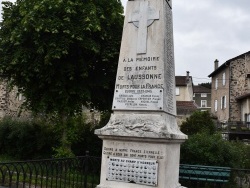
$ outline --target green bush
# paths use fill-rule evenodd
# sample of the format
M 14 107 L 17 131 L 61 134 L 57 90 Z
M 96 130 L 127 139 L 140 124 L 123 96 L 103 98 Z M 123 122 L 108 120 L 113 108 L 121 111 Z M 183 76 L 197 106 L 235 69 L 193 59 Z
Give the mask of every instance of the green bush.
M 61 145 L 61 137 L 63 133 L 63 130 L 61 126 L 59 126 L 60 121 L 58 121 L 57 117 L 49 116 L 51 117 L 37 117 L 33 120 L 23 120 L 17 119 L 5 118 L 0 121 L 0 155 L 4 155 L 13 158 L 25 160 L 28 159 L 43 158 L 60 157 L 64 157 L 85 155 L 85 151 L 89 151 L 90 155 L 101 156 L 102 146 L 102 140 L 98 136 L 94 134 L 95 129 L 103 127 L 108 121 L 110 116 L 110 112 L 103 112 L 101 115 L 101 120 L 99 124 L 94 126 L 90 123 L 86 123 L 86 116 L 77 116 L 70 118 L 66 126 L 66 133 L 68 148 L 63 148 Z
M 41 158 L 50 157 L 52 153 L 52 146 L 57 145 L 57 137 L 53 130 L 52 126 L 46 123 L 42 122 L 38 120 L 27 121 L 8 118 L 5 118 L 0 121 L 0 154 L 8 155 L 15 158 L 20 159 L 28 159 Z
M 186 164 L 202 165 L 221 166 L 225 166 L 241 168 L 249 168 L 249 147 L 244 144 L 240 142 L 230 142 L 222 139 L 221 135 L 217 134 L 210 135 L 206 133 L 199 133 L 191 136 L 189 138 L 181 147 L 181 163 Z
M 250 146 L 246 145 L 239 141 L 235 142 L 231 142 L 224 140 L 220 134 L 216 132 L 216 128 L 212 117 L 209 112 L 205 111 L 204 112 L 196 111 L 181 125 L 181 131 L 184 133 L 189 135 L 189 139 L 181 145 L 181 155 L 180 162 L 184 164 L 204 165 L 219 166 L 225 166 L 239 168 L 243 168 L 250 169 Z
M 230 142 L 230 143 L 234 149 L 237 154 L 238 158 L 236 159 L 238 163 L 236 166 L 238 168 L 250 169 L 250 145 L 247 145 L 240 141 L 234 141 Z
M 82 128 L 83 129 L 79 130 L 80 138 L 78 141 L 72 144 L 72 151 L 73 151 L 75 155 L 80 156 L 85 155 L 86 151 L 89 151 L 89 154 L 93 156 L 101 156 L 102 148 L 102 141 L 98 136 L 94 134 L 95 129 L 98 129 L 104 126 L 108 123 L 110 116 L 111 113 L 107 111 L 101 113 L 101 117 L 100 121 L 98 125 L 94 126 L 90 123 L 86 124 L 85 126 L 81 126 Z
M 202 132 L 206 132 L 209 134 L 213 134 L 216 132 L 216 128 L 210 113 L 207 111 L 196 111 L 189 117 L 188 117 L 186 121 L 182 123 L 181 127 L 181 131 L 186 134 L 189 135 L 191 135 Z

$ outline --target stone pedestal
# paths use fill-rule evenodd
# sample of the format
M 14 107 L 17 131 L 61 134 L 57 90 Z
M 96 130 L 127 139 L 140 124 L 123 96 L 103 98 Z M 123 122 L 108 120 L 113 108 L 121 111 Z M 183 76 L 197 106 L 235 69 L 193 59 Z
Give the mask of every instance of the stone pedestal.
M 180 144 L 188 138 L 179 130 L 176 120 L 175 79 L 173 44 L 172 11 L 172 7 L 171 0 L 134 0 L 127 3 L 121 47 L 115 87 L 113 105 L 112 110 L 114 111 L 107 125 L 101 129 L 94 131 L 103 141 L 101 181 L 97 188 L 147 188 L 151 187 L 166 188 L 178 188 L 182 186 L 178 183 L 179 172 Z
M 96 130 L 96 134 L 103 140 L 102 159 L 101 182 L 98 188 L 148 188 L 149 185 L 134 183 L 133 179 L 129 179 L 132 184 L 119 179 L 125 177 L 123 172 L 121 176 L 120 170 L 125 170 L 122 166 L 115 166 L 115 170 L 110 171 L 110 158 L 125 159 L 123 160 L 135 159 L 146 162 L 151 161 L 157 161 L 158 165 L 158 168 L 156 176 L 156 184 L 150 186 L 162 188 L 178 188 L 182 186 L 178 183 L 179 173 L 180 144 L 186 139 L 186 135 L 180 132 L 177 126 L 175 117 L 165 113 L 135 113 L 128 112 L 124 113 L 120 113 L 112 114 L 110 121 L 103 129 Z M 137 173 L 138 176 L 133 178 L 138 178 L 142 177 L 143 181 L 148 181 L 148 174 L 145 175 L 139 171 Z M 109 180 L 108 177 L 111 172 L 115 173 L 113 175 L 118 177 L 118 180 Z
M 171 140 L 161 139 L 145 138 L 125 137 L 125 138 L 110 136 L 105 136 L 100 138 L 104 139 L 103 140 L 103 148 L 102 167 L 101 178 L 101 182 L 98 188 L 140 188 L 149 187 L 148 185 L 144 185 L 132 183 L 119 182 L 119 177 L 122 177 L 119 175 L 121 167 L 119 167 L 118 171 L 113 171 L 118 174 L 118 181 L 108 181 L 107 179 L 108 177 L 109 157 L 112 156 L 119 158 L 130 159 L 140 159 L 143 161 L 150 161 L 156 160 L 158 164 L 157 180 L 155 185 L 152 185 L 153 187 L 176 188 L 181 186 L 178 182 L 179 170 L 180 140 Z M 143 170 L 138 170 L 138 180 L 141 176 L 142 181 L 148 181 L 152 182 L 153 180 L 148 178 L 147 174 L 145 175 Z

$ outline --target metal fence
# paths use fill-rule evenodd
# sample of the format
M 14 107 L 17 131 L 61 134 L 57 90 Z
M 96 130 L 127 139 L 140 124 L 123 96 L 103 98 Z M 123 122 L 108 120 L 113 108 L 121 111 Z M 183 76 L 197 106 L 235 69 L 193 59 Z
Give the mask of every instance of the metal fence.
M 59 159 L 35 160 L 25 161 L 0 163 L 0 188 L 51 188 L 93 188 L 100 183 L 99 182 L 101 161 L 99 157 L 91 157 L 87 155 L 82 157 Z
M 231 132 L 235 132 L 250 133 L 250 122 L 238 121 L 229 121 L 224 123 L 220 122 L 217 122 L 217 129 L 221 131 Z
M 82 157 L 58 159 L 36 160 L 13 162 L 8 162 L 0 163 L 0 188 L 95 188 L 99 183 L 100 179 L 101 157 L 94 157 L 86 155 Z M 191 188 L 217 188 L 221 187 L 230 188 L 250 188 L 250 169 L 246 170 L 241 169 L 222 168 L 223 172 L 217 167 L 194 165 L 186 165 L 186 168 L 180 165 L 180 178 L 179 180 L 182 185 Z M 219 179 L 216 177 L 226 172 L 229 169 L 228 179 L 228 181 L 218 182 L 211 180 L 214 179 Z M 181 178 L 186 172 L 185 179 Z M 187 166 L 192 166 L 192 170 L 191 168 Z M 212 173 L 215 173 L 215 176 Z
M 235 169 L 227 167 L 202 166 L 200 165 L 180 165 L 180 173 L 179 180 L 182 185 L 189 188 L 250 188 L 250 169 Z
M 229 140 L 240 140 L 247 144 L 250 144 L 250 122 L 238 121 L 228 121 L 223 123 L 221 122 L 217 122 L 217 131 L 221 132 L 222 135 L 224 139 Z

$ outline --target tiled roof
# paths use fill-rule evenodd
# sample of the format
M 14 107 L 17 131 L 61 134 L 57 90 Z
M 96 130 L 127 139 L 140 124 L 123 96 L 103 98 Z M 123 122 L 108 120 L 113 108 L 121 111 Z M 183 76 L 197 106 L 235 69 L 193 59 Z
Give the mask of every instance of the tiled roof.
M 250 51 L 247 52 L 233 58 L 228 60 L 223 64 L 215 70 L 209 75 L 208 76 L 208 77 L 212 77 L 228 66 L 229 66 L 230 63 L 235 60 L 241 58 L 245 58 L 245 55 L 250 54 Z
M 211 89 L 207 88 L 203 86 L 198 85 L 194 85 L 196 86 L 193 86 L 193 92 L 196 93 L 211 93 Z
M 184 115 L 191 114 L 199 108 L 199 106 L 193 101 L 176 101 L 177 111 L 177 115 Z
M 199 106 L 193 101 L 176 101 L 176 104 L 177 108 L 190 109 L 194 109 L 195 110 L 199 108 Z
M 175 76 L 176 87 L 177 86 L 186 86 L 187 84 L 187 76 Z M 191 78 L 190 76 L 189 78 Z
M 240 100 L 250 97 L 250 93 L 244 93 L 244 94 L 235 98 L 236 100 Z

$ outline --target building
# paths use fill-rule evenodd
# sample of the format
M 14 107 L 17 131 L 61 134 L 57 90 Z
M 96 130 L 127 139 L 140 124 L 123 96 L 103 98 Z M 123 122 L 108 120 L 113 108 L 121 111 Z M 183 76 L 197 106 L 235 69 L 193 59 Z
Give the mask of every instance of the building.
M 176 90 L 176 101 L 192 101 L 193 99 L 193 83 L 192 78 L 189 74 L 189 72 L 188 70 L 186 76 L 175 76 Z
M 194 85 L 193 88 L 193 98 L 194 102 L 198 105 L 200 110 L 203 111 L 209 111 L 210 113 L 211 109 L 211 89 L 205 87 L 200 85 Z
M 211 102 L 211 112 L 218 120 L 222 125 L 222 127 L 227 127 L 228 131 L 230 132 L 234 131 L 240 134 L 245 133 L 250 135 L 250 128 L 249 124 L 250 120 L 250 51 L 245 53 L 231 59 L 227 61 L 220 66 L 218 66 L 218 60 L 215 60 L 214 65 L 214 71 L 208 76 L 212 78 Z
M 195 111 L 200 107 L 193 101 L 193 83 L 192 78 L 189 74 L 189 72 L 188 70 L 186 76 L 175 76 L 176 88 L 176 98 L 177 116 L 177 123 L 179 126 L 181 125 L 183 121 L 185 121 L 187 117 L 188 117 Z

